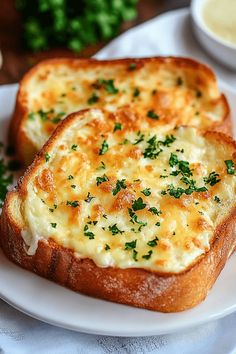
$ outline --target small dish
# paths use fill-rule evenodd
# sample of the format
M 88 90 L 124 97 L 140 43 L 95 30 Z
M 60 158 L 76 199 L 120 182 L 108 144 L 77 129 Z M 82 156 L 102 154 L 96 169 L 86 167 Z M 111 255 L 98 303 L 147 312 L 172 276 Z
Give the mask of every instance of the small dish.
M 236 70 L 236 45 L 231 44 L 219 37 L 210 30 L 208 28 L 203 19 L 202 12 L 203 14 L 203 7 L 207 0 L 192 0 L 191 3 L 190 10 L 192 19 L 193 29 L 196 36 L 203 48 L 213 57 L 220 62 L 226 66 L 231 69 Z

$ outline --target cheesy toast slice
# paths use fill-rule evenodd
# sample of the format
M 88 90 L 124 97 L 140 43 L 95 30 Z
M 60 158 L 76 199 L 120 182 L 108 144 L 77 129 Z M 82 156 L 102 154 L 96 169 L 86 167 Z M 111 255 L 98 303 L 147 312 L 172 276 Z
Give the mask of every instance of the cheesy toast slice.
M 193 127 L 175 127 L 170 124 L 161 125 L 151 117 L 125 111 L 109 112 L 98 109 L 90 109 L 71 114 L 60 124 L 20 181 L 17 191 L 9 192 L 3 207 L 1 230 L 1 245 L 6 255 L 21 266 L 77 291 L 112 301 L 164 312 L 180 311 L 194 306 L 203 300 L 212 286 L 236 244 L 235 233 L 236 212 L 235 205 L 236 178 L 235 173 L 236 143 L 230 138 L 218 132 L 202 132 Z
M 121 108 L 125 115 L 131 110 L 137 114 L 149 116 L 161 124 L 171 122 L 176 125 L 191 125 L 203 129 L 214 129 L 231 134 L 229 109 L 226 99 L 219 91 L 215 77 L 212 71 L 205 66 L 190 59 L 178 58 L 163 58 L 159 57 L 146 59 L 131 59 L 100 61 L 89 59 L 55 59 L 42 62 L 29 71 L 21 81 L 17 97 L 15 110 L 10 128 L 10 140 L 15 146 L 19 159 L 26 165 L 31 162 L 35 153 L 39 151 L 59 123 L 68 114 L 86 108 L 104 108 L 111 112 Z

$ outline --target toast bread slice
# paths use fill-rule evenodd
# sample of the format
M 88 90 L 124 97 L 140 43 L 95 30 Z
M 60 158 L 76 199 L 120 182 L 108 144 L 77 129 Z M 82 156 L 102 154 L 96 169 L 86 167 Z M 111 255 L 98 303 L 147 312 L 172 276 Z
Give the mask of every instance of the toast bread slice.
M 22 79 L 17 96 L 15 110 L 10 127 L 10 142 L 15 146 L 18 157 L 25 166 L 32 161 L 34 154 L 39 151 L 61 120 L 70 113 L 86 108 L 104 108 L 110 111 L 120 109 L 134 112 L 143 115 L 150 114 L 162 124 L 172 122 L 176 125 L 192 125 L 204 130 L 217 130 L 231 135 L 231 124 L 227 100 L 219 91 L 216 79 L 212 71 L 204 65 L 190 59 L 170 57 L 158 57 L 143 59 L 125 59 L 102 61 L 91 59 L 53 59 L 42 62 L 31 69 Z
M 111 301 L 163 312 L 181 311 L 195 306 L 205 298 L 236 245 L 235 234 L 236 211 L 235 204 L 235 173 L 236 143 L 230 138 L 218 132 L 203 132 L 191 127 L 175 127 L 165 124 L 161 125 L 149 117 L 119 112 L 113 113 L 95 109 L 70 114 L 57 128 L 20 181 L 17 190 L 8 193 L 2 212 L 0 243 L 5 254 L 12 260 L 21 266 L 40 275 L 81 293 Z

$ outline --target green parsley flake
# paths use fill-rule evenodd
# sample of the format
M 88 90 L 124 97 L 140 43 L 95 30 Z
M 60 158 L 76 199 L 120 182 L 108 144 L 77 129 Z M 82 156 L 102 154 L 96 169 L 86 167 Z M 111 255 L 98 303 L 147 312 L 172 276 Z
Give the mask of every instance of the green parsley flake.
M 101 149 L 99 151 L 99 155 L 103 155 L 108 151 L 109 147 L 109 146 L 106 140 L 104 140 L 102 144 Z
M 113 235 L 121 234 L 125 232 L 121 230 L 117 227 L 117 224 L 115 224 L 113 225 L 108 227 L 109 230 L 112 234 Z
M 57 223 L 51 223 L 51 225 L 54 229 L 55 228 L 57 227 Z
M 93 237 L 95 236 L 94 233 L 88 230 L 88 225 L 85 225 L 84 230 L 84 236 L 88 237 L 90 240 L 95 238 Z
M 215 202 L 220 203 L 221 203 L 221 201 L 219 197 L 217 196 L 215 196 L 214 199 Z
M 98 89 L 99 87 L 99 86 L 104 88 L 108 93 L 113 94 L 117 94 L 119 92 L 118 87 L 117 89 L 114 85 L 114 80 L 112 79 L 107 80 L 101 79 L 99 79 L 98 82 Z
M 7 165 L 5 163 L 3 159 L 0 159 L 0 208 L 2 207 L 3 203 L 3 202 L 8 191 L 8 186 L 13 183 L 13 175 L 9 174 L 7 169 Z
M 131 208 L 128 208 L 128 210 L 130 217 L 131 217 L 130 222 L 134 224 L 136 223 L 140 225 L 139 230 L 140 231 L 142 230 L 140 229 L 148 224 L 145 222 L 139 221 L 137 216 Z
M 139 131 L 137 133 L 137 138 L 133 144 L 134 145 L 136 145 L 143 141 L 144 141 L 144 138 L 146 136 Z
M 133 97 L 138 97 L 140 95 L 140 91 L 136 86 L 135 90 L 134 88 Z
M 113 132 L 116 132 L 118 130 L 122 130 L 122 124 L 118 122 L 115 122 L 115 123 L 114 127 Z
M 151 194 L 151 189 L 150 188 L 146 188 L 142 191 L 140 192 L 146 196 L 150 196 Z
M 203 179 L 205 183 L 206 184 L 210 184 L 210 186 L 214 186 L 216 183 L 220 182 L 220 179 L 216 179 L 219 177 L 219 174 L 214 171 L 210 173 L 208 177 L 204 177 Z
M 95 93 L 94 92 L 88 100 L 87 102 L 90 106 L 91 105 L 98 102 L 99 98 L 99 96 Z
M 145 202 L 144 204 L 143 201 L 143 200 L 140 196 L 138 199 L 133 202 L 132 207 L 134 211 L 141 210 L 145 208 L 146 206 Z
M 47 153 L 45 153 L 45 161 L 48 162 L 49 161 L 51 156 Z
M 102 183 L 110 180 L 109 179 L 105 174 L 101 177 L 96 177 L 96 183 L 98 187 L 101 183 Z
M 155 207 L 151 207 L 147 210 L 150 212 L 155 215 L 159 215 L 158 216 L 163 213 Z
M 86 198 L 84 201 L 88 203 L 89 203 L 93 200 L 92 199 L 96 198 L 92 196 L 91 195 L 89 191 Z
M 233 161 L 231 160 L 227 160 L 223 161 L 225 162 L 227 169 L 227 173 L 229 174 L 234 175 L 235 171 L 235 166 Z
M 69 175 L 68 178 L 68 180 L 74 179 L 75 178 L 71 175 Z
M 79 202 L 77 201 L 67 201 L 66 205 L 70 205 L 71 207 L 75 208 L 79 206 Z
M 152 119 L 157 120 L 161 117 L 159 115 L 154 112 L 154 110 L 149 110 L 147 113 L 147 117 L 151 118 Z
M 129 70 L 132 71 L 136 69 L 136 63 L 130 63 L 129 66 Z
M 151 249 L 147 254 L 142 256 L 143 259 L 149 260 L 153 252 Z
M 125 245 L 125 250 L 131 250 L 136 248 L 137 239 L 135 240 L 134 240 L 130 242 L 126 242 Z
M 158 141 L 159 144 L 164 145 L 162 146 L 170 147 L 170 145 L 177 139 L 172 135 L 168 135 L 166 136 L 164 141 Z
M 107 243 L 105 246 L 105 250 L 107 251 L 111 249 L 111 248 Z
M 102 160 L 100 166 L 98 166 L 97 170 L 101 170 L 106 169 L 106 166 L 104 162 Z
M 116 186 L 112 191 L 113 196 L 115 196 L 121 189 L 125 189 L 127 188 L 125 184 L 125 179 L 121 179 L 123 180 L 117 180 L 116 185 Z
M 159 241 L 159 240 L 156 236 L 155 239 L 148 241 L 147 244 L 148 246 L 153 247 L 157 246 L 157 241 Z
M 71 149 L 74 151 L 78 150 L 77 149 L 78 145 L 74 144 L 71 146 Z
M 35 120 L 35 114 L 33 112 L 29 112 L 28 117 L 29 120 Z
M 163 150 L 159 148 L 159 146 L 156 135 L 155 135 L 147 141 L 148 145 L 148 146 L 145 150 L 143 154 L 144 156 L 144 158 L 156 159 L 158 156 Z
M 137 258 L 138 252 L 134 249 L 132 255 L 132 257 L 136 263 L 138 260 Z

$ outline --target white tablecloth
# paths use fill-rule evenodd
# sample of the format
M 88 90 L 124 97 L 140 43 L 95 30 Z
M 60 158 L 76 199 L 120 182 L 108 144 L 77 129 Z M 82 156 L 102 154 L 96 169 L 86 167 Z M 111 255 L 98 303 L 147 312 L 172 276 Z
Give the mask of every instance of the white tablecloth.
M 236 313 L 228 316 L 223 319 L 206 324 L 191 330 L 175 334 L 149 337 L 135 338 L 127 338 L 111 337 L 82 334 L 52 326 L 31 318 L 19 312 L 0 300 L 0 353 L 11 354 L 19 353 L 28 354 L 47 353 L 54 354 L 92 353 L 97 354 L 101 353 L 116 354 L 126 353 L 131 354 L 147 353 L 174 354 L 196 354 L 225 354 L 236 353 Z M 165 34 L 169 33 L 169 38 L 172 38 L 169 31 L 172 31 L 174 44 L 181 36 L 182 27 L 186 25 L 183 24 L 168 28 L 164 26 L 166 30 L 161 33 L 156 29 L 160 22 L 158 18 L 141 27 L 129 31 L 109 45 L 98 54 L 98 58 L 104 58 L 122 56 L 141 56 L 178 54 L 189 56 L 189 52 L 193 43 L 193 39 L 186 33 L 191 42 L 181 46 L 171 45 L 166 38 Z M 222 79 L 230 78 L 231 87 L 236 81 L 231 80 L 236 76 L 223 69 L 218 72 Z M 207 61 L 204 53 L 194 45 L 195 58 L 203 57 Z M 188 21 L 186 12 L 184 12 L 185 21 Z M 168 45 L 168 51 L 163 48 Z M 216 65 L 217 70 L 220 68 Z

